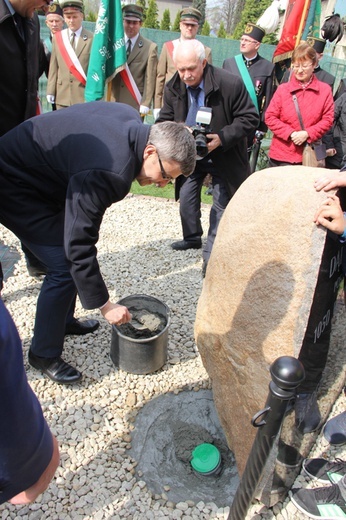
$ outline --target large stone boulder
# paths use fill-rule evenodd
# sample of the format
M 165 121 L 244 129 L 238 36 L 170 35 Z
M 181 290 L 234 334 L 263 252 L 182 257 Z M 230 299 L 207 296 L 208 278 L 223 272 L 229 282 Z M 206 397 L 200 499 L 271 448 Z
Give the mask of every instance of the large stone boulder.
M 215 403 L 230 449 L 234 452 L 239 472 L 243 472 L 256 432 L 250 422 L 254 414 L 263 408 L 268 394 L 268 385 L 270 381 L 269 366 L 274 360 L 283 355 L 298 356 L 305 334 L 315 290 L 326 237 L 325 228 L 317 227 L 313 220 L 316 210 L 327 196 L 326 192 L 315 192 L 314 180 L 320 177 L 325 170 L 300 166 L 286 166 L 256 172 L 245 181 L 230 202 L 221 220 L 198 305 L 195 327 L 197 345 L 205 367 L 211 378 Z

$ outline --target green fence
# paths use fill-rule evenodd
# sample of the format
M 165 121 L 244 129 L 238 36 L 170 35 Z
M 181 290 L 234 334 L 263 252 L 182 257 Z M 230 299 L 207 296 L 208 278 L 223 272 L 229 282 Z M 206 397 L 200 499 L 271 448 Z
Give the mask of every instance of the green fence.
M 213 37 L 198 36 L 198 39 L 205 45 L 212 49 L 212 54 L 213 64 L 222 68 L 223 61 L 227 58 L 232 57 L 239 53 L 239 46 L 240 42 L 237 40 L 221 39 Z M 340 80 L 346 77 L 346 64 L 345 60 L 338 59 L 325 55 L 321 62 L 321 66 L 337 78 L 336 87 Z M 180 37 L 176 32 L 142 28 L 141 33 L 143 36 L 155 42 L 158 46 L 158 50 L 160 54 L 164 42 Z M 39 89 L 44 111 L 50 110 L 46 101 L 46 87 L 47 79 L 43 75 L 40 80 Z M 271 61 L 276 46 L 266 44 L 262 44 L 260 50 L 261 55 L 265 58 Z M 48 36 L 49 32 L 46 26 L 44 17 L 40 17 L 41 29 L 41 37 L 43 40 Z M 95 22 L 83 22 L 84 27 L 94 33 Z

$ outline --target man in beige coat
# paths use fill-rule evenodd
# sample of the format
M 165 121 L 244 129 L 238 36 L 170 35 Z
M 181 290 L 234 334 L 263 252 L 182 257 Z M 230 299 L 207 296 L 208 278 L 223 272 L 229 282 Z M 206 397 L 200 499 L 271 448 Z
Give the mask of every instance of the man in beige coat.
M 130 80 L 134 82 L 132 93 L 126 85 L 122 75 L 118 74 L 112 81 L 112 100 L 130 105 L 139 111 L 142 116 L 145 116 L 149 111 L 154 96 L 158 57 L 157 46 L 154 42 L 145 38 L 140 34 L 143 18 L 143 9 L 140 5 L 129 4 L 122 7 L 125 37 L 125 44 L 127 51 L 127 63 Z
M 49 103 L 55 103 L 58 110 L 75 104 L 84 102 L 84 92 L 87 72 L 90 56 L 93 34 L 82 27 L 83 17 L 83 4 L 82 0 L 67 0 L 61 4 L 65 22 L 68 27 L 53 37 L 52 46 L 52 52 L 50 62 L 47 89 L 47 99 Z
M 180 38 L 171 41 L 165 42 L 162 48 L 157 68 L 157 73 L 154 104 L 154 114 L 156 118 L 163 104 L 163 95 L 165 84 L 172 78 L 176 71 L 176 68 L 173 61 L 173 49 L 182 41 L 195 39 L 197 34 L 202 15 L 200 11 L 194 8 L 190 7 L 182 9 L 180 16 Z M 205 46 L 205 56 L 208 63 L 212 64 L 211 48 Z

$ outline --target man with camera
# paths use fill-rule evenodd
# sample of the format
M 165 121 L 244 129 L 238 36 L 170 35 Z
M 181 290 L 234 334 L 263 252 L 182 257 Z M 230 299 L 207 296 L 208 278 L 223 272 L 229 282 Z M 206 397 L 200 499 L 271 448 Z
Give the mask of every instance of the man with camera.
M 241 78 L 207 63 L 204 45 L 195 39 L 182 42 L 176 47 L 173 56 L 177 71 L 170 81 L 165 85 L 164 102 L 157 122 L 173 120 L 177 122 L 184 121 L 187 126 L 196 127 L 196 117 L 201 119 L 200 128 L 205 130 L 207 155 L 197 161 L 195 170 L 189 178 L 176 182 L 176 198 L 180 200 L 180 211 L 183 233 L 183 240 L 172 243 L 172 249 L 177 250 L 198 249 L 202 247 L 201 204 L 201 190 L 204 178 L 209 172 L 212 177 L 213 197 L 207 241 L 203 251 L 203 265 L 202 272 L 204 276 L 220 219 L 229 201 L 239 186 L 250 174 L 247 152 L 247 135 L 257 128 L 260 119 Z M 211 118 L 209 126 L 205 110 L 199 110 L 202 106 L 211 109 Z M 203 130 L 199 132 L 194 128 L 194 133 L 200 139 Z

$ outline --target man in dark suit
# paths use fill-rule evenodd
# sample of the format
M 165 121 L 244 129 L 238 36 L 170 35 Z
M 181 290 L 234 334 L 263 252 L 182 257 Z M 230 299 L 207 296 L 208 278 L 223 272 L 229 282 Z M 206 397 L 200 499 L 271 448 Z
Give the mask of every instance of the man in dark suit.
M 260 55 L 259 50 L 265 31 L 260 27 L 252 23 L 248 23 L 240 40 L 240 55 L 225 60 L 223 64 L 223 68 L 228 71 L 241 77 L 244 82 L 260 116 L 260 122 L 257 129 L 264 133 L 268 130 L 264 120 L 265 111 L 270 102 L 274 92 L 274 85 L 275 77 L 274 73 L 275 65 Z M 251 152 L 255 132 L 252 132 L 248 137 L 248 151 Z
M 125 38 L 125 44 L 127 51 L 127 63 L 129 71 L 138 90 L 136 99 L 131 93 L 124 82 L 121 75 L 117 74 L 112 82 L 112 96 L 115 101 L 125 103 L 138 110 L 143 117 L 148 113 L 154 96 L 156 75 L 158 59 L 157 48 L 157 44 L 145 38 L 140 34 L 143 18 L 143 9 L 140 5 L 128 4 L 122 8 L 123 14 Z
M 196 121 L 196 110 L 193 117 L 194 107 L 206 106 L 212 109 L 210 129 L 207 135 L 208 142 L 207 147 L 208 154 L 202 159 L 197 161 L 194 173 L 188 179 L 180 179 L 176 185 L 180 200 L 180 213 L 183 231 L 183 240 L 173 243 L 172 248 L 176 250 L 197 249 L 202 247 L 202 230 L 200 209 L 201 201 L 200 194 L 204 178 L 208 173 L 212 175 L 213 195 L 213 204 L 210 214 L 210 223 L 207 241 L 203 251 L 203 264 L 202 273 L 204 274 L 210 256 L 218 225 L 225 208 L 237 189 L 250 173 L 247 151 L 247 143 L 246 136 L 258 126 L 259 118 L 242 80 L 238 77 L 207 63 L 203 44 L 195 39 L 182 42 L 176 47 L 173 55 L 177 71 L 170 81 L 165 85 L 164 102 L 158 121 L 183 121 L 191 127 Z
M 188 175 L 193 171 L 196 156 L 194 139 L 183 124 L 169 123 L 152 127 L 143 124 L 139 114 L 131 107 L 118 103 L 95 102 L 76 105 L 65 110 L 50 112 L 28 121 L 9 132 L 0 139 L 0 181 L 2 197 L 0 208 L 0 222 L 14 232 L 26 246 L 47 267 L 47 274 L 43 282 L 38 300 L 33 339 L 29 353 L 29 364 L 41 370 L 55 382 L 67 384 L 81 380 L 81 373 L 61 358 L 65 333 L 71 332 L 69 322 L 72 318 L 77 290 L 82 304 L 86 309 L 100 308 L 103 315 L 111 324 L 124 324 L 132 318 L 126 307 L 112 303 L 98 266 L 96 245 L 103 216 L 108 206 L 126 197 L 135 178 L 142 185 L 154 183 L 162 187 L 181 174 Z
M 44 70 L 45 63 L 43 46 L 40 41 L 40 30 L 39 21 L 35 9 L 47 7 L 46 0 L 0 0 L 0 132 L 1 136 L 25 120 L 37 114 L 38 106 L 38 81 Z M 29 274 L 33 276 L 45 273 L 42 265 L 23 247 L 26 257 L 27 265 Z

